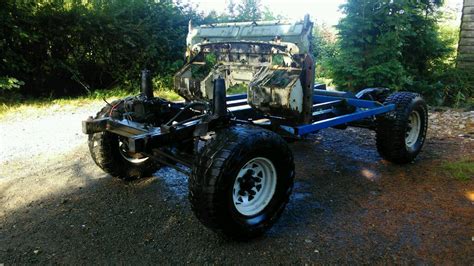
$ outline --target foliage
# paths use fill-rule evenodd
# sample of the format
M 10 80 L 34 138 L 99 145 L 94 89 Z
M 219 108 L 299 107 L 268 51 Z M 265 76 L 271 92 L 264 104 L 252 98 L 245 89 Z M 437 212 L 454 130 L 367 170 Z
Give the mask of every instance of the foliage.
M 229 0 L 226 9 L 226 13 L 220 14 L 212 10 L 205 19 L 206 21 L 214 23 L 215 22 L 242 22 L 240 21 L 274 20 L 283 19 L 284 16 L 275 14 L 266 6 L 261 5 L 261 0 L 238 0 L 240 1 Z
M 312 42 L 313 50 L 313 54 L 316 64 L 316 81 L 324 83 L 331 83 L 330 77 L 332 76 L 330 62 L 334 59 L 337 53 L 336 36 L 331 28 L 324 24 L 319 24 L 315 23 L 313 31 L 313 37 Z
M 474 160 L 464 159 L 463 160 L 452 162 L 447 162 L 442 164 L 441 167 L 451 175 L 457 179 L 461 181 L 467 181 L 471 180 L 474 176 Z
M 463 69 L 458 69 L 454 66 L 454 62 L 450 64 L 440 63 L 435 66 L 432 76 L 431 74 L 424 82 L 426 83 L 420 85 L 420 92 L 426 97 L 428 101 L 436 105 L 444 105 L 456 107 L 466 107 L 472 109 L 474 108 L 474 73 L 471 71 Z
M 272 59 L 271 61 L 272 65 L 280 66 L 284 66 L 285 64 L 284 60 L 284 56 L 281 54 L 274 54 L 272 55 Z
M 238 94 L 247 93 L 247 88 L 249 87 L 245 84 L 241 83 L 228 87 L 230 88 L 226 91 L 227 95 L 231 95 Z
M 8 99 L 19 99 L 22 97 L 21 96 L 18 92 L 20 88 L 20 87 L 24 85 L 24 82 L 19 80 L 15 78 L 9 77 L 4 76 L 4 77 L 0 76 L 0 102 L 4 102 Z
M 448 63 L 455 60 L 457 55 L 457 48 L 459 40 L 459 25 L 445 24 L 439 24 L 439 31 L 438 29 L 440 39 L 445 43 L 450 52 L 447 55 L 444 59 L 446 60 L 445 63 Z
M 103 91 L 118 87 L 131 90 L 137 87 L 140 70 L 146 67 L 152 71 L 154 84 L 158 92 L 165 93 L 173 84 L 173 75 L 184 63 L 183 58 L 189 19 L 196 24 L 220 22 L 283 19 L 281 15 L 274 14 L 258 0 L 228 0 L 227 13 L 221 15 L 211 11 L 206 18 L 179 1 L 133 0 L 41 0 L 35 1 L 1 0 L 0 8 L 0 101 L 38 97 L 43 99 L 88 94 L 93 95 L 95 90 Z M 456 11 L 444 9 L 440 0 L 396 0 L 349 0 L 341 9 L 346 14 L 337 27 L 339 34 L 338 38 L 330 27 L 316 24 L 313 34 L 313 43 L 317 80 L 332 81 L 341 89 L 358 90 L 362 88 L 380 86 L 421 92 L 431 103 L 460 106 L 474 102 L 474 73 L 455 69 L 455 61 L 459 27 L 450 23 Z
M 0 2 L 0 72 L 0 76 L 14 77 L 25 82 L 20 91 L 25 95 L 38 96 L 47 96 L 76 95 L 92 89 L 109 88 L 117 85 L 130 86 L 139 79 L 140 70 L 145 67 L 151 69 L 154 74 L 164 77 L 172 74 L 174 69 L 183 63 L 182 59 L 185 46 L 185 40 L 189 18 L 199 22 L 203 19 L 188 7 L 176 5 L 169 1 L 135 0 L 110 1 L 94 0 L 81 1 L 67 0 L 49 0 L 33 1 L 5 0 Z
M 32 115 L 36 116 L 44 112 L 51 112 L 50 107 L 56 106 L 62 110 L 69 108 L 72 111 L 79 106 L 88 105 L 95 102 L 99 102 L 103 103 L 103 98 L 108 99 L 109 102 L 118 99 L 126 97 L 131 94 L 139 94 L 138 88 L 134 90 L 124 89 L 117 87 L 113 89 L 103 90 L 93 90 L 90 94 L 83 96 L 67 97 L 69 96 L 61 97 L 39 97 L 22 99 L 16 98 L 7 98 L 2 100 L 0 104 L 0 121 L 7 119 L 9 114 L 15 114 L 15 116 L 19 114 Z M 155 96 L 173 101 L 182 100 L 182 98 L 174 92 L 168 89 L 166 90 L 157 90 L 154 92 Z
M 10 91 L 18 89 L 23 85 L 24 85 L 24 82 L 20 81 L 15 78 L 9 77 L 0 77 L 0 94 L 5 91 Z
M 262 11 L 261 0 L 243 0 L 238 4 L 236 8 L 238 16 L 237 17 L 238 20 L 247 21 L 254 21 L 261 20 L 262 18 Z
M 395 1 L 383 0 L 350 0 L 341 8 L 346 15 L 339 23 L 337 27 L 339 32 L 338 52 L 331 65 L 334 81 L 339 87 L 355 91 L 368 87 L 388 87 L 398 90 L 424 91 L 429 83 L 429 78 L 434 76 L 434 64 L 446 58 L 450 52 L 449 45 L 440 38 L 437 23 L 437 8 L 441 5 L 441 1 L 417 1 L 403 0 Z
M 191 68 L 192 77 L 196 79 L 202 80 L 203 79 L 208 76 L 208 75 L 217 63 L 217 57 L 214 53 L 210 53 L 205 56 L 204 60 L 204 64 L 203 66 L 199 65 L 192 65 Z

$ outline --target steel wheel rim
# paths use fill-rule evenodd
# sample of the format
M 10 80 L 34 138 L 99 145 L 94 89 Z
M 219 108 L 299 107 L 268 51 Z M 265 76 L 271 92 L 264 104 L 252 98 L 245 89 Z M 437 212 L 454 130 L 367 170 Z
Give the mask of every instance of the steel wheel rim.
M 421 120 L 420 115 L 417 111 L 413 111 L 410 115 L 409 118 L 408 125 L 405 137 L 405 142 L 406 146 L 411 148 L 415 146 L 419 137 L 421 129 Z
M 133 164 L 138 164 L 143 162 L 149 159 L 149 157 L 144 157 L 142 154 L 138 153 L 132 153 L 128 152 L 128 146 L 126 143 L 119 139 L 119 152 L 122 157 L 129 162 Z
M 274 195 L 277 181 L 277 172 L 272 162 L 264 157 L 256 157 L 247 162 L 240 170 L 234 182 L 233 191 L 233 202 L 235 207 L 239 213 L 245 216 L 252 216 L 257 214 L 267 207 Z

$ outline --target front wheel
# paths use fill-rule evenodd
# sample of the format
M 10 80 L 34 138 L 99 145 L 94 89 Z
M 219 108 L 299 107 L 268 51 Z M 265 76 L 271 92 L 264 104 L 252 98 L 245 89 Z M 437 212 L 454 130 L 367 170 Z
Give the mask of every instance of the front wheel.
M 217 131 L 198 153 L 189 182 L 189 196 L 192 208 L 197 218 L 206 226 L 217 232 L 230 237 L 240 239 L 249 239 L 260 235 L 273 225 L 280 216 L 289 199 L 293 187 L 294 171 L 293 156 L 286 142 L 279 136 L 273 132 L 256 127 L 246 126 L 235 126 L 230 128 Z
M 385 159 L 392 162 L 401 164 L 413 161 L 420 151 L 424 143 L 426 136 L 428 124 L 428 117 L 427 106 L 424 100 L 419 94 L 407 92 L 398 92 L 391 95 L 385 100 L 384 104 L 395 104 L 395 110 L 377 118 L 376 137 L 377 148 L 380 155 Z
M 95 163 L 103 170 L 107 173 L 122 180 L 131 180 L 142 177 L 150 176 L 161 167 L 149 158 L 139 153 L 133 153 L 129 152 L 127 138 L 122 137 L 110 132 L 105 131 L 88 135 L 88 144 L 91 155 Z M 108 117 L 121 112 L 122 107 L 120 99 L 105 107 L 95 116 L 98 118 Z

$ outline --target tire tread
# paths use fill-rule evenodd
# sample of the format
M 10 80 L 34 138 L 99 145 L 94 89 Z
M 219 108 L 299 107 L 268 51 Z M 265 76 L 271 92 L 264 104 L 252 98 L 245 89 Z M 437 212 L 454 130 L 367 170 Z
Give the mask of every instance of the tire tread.
M 240 126 L 239 131 L 233 128 L 225 129 L 218 134 L 207 143 L 200 153 L 196 155 L 196 159 L 189 182 L 189 199 L 192 209 L 199 221 L 207 227 L 220 234 L 231 238 L 244 239 L 252 238 L 262 234 L 279 218 L 285 206 L 289 200 L 292 188 L 292 184 L 287 192 L 281 210 L 278 210 L 275 216 L 256 227 L 252 228 L 251 232 L 239 232 L 235 231 L 231 228 L 227 228 L 225 224 L 222 224 L 223 218 L 220 210 L 226 207 L 224 202 L 217 201 L 215 195 L 223 188 L 218 186 L 218 180 L 222 172 L 231 162 L 229 159 L 238 149 L 242 142 L 249 141 L 253 138 L 258 139 L 264 143 L 268 140 L 277 142 L 284 152 L 281 156 L 286 157 L 294 172 L 293 156 L 286 143 L 281 137 L 270 131 L 258 127 L 248 126 Z M 230 138 L 232 141 L 225 141 Z
M 423 117 L 427 119 L 426 105 L 420 95 L 416 93 L 406 92 L 398 92 L 392 94 L 385 100 L 384 104 L 395 104 L 395 110 L 377 118 L 376 137 L 376 144 L 379 154 L 385 159 L 392 162 L 400 164 L 408 163 L 414 160 L 421 148 L 414 152 L 407 151 L 405 143 L 405 132 L 410 109 L 414 102 L 421 101 L 424 111 Z M 427 121 L 424 121 L 424 126 L 421 130 L 420 134 L 426 134 Z

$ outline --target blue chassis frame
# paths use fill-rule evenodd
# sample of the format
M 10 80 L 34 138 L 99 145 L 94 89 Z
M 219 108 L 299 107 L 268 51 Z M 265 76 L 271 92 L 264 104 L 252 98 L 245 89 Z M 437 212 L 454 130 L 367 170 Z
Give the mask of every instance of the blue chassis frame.
M 395 109 L 395 104 L 390 104 L 384 105 L 376 101 L 364 100 L 357 98 L 349 93 L 337 93 L 318 90 L 315 90 L 313 96 L 313 106 L 312 123 L 308 124 L 304 124 L 288 125 L 284 118 L 270 117 L 275 120 L 275 124 L 262 124 L 258 122 L 258 118 L 266 118 L 257 113 L 247 102 L 247 94 L 243 94 L 231 95 L 226 97 L 227 109 L 237 118 L 236 122 L 251 123 L 274 130 L 279 129 L 288 135 L 298 137 L 315 132 L 319 130 L 331 127 L 352 125 L 373 128 L 375 124 L 375 116 L 389 112 Z M 89 119 L 83 122 L 83 133 L 90 134 L 107 130 L 128 138 L 129 142 L 129 150 L 132 152 L 142 152 L 147 150 L 147 147 L 159 147 L 174 142 L 178 143 L 194 135 L 197 127 L 202 124 L 199 118 L 188 121 L 170 130 L 164 130 L 160 127 L 154 127 L 149 129 L 135 122 L 123 120 L 117 120 L 106 117 L 105 118 Z M 185 106 L 184 101 L 180 103 L 169 103 L 171 108 L 180 109 Z
M 279 126 L 284 130 L 293 135 L 300 136 L 315 132 L 319 130 L 340 125 L 345 125 L 348 123 L 372 117 L 389 112 L 395 109 L 395 104 L 390 104 L 384 105 L 376 101 L 364 100 L 353 97 L 343 96 L 337 96 L 319 95 L 316 90 L 313 99 L 313 106 L 323 110 L 319 111 L 313 112 L 313 122 L 310 124 L 306 124 L 294 126 Z M 252 107 L 247 105 L 247 94 L 237 94 L 226 97 L 229 110 L 233 112 L 239 112 L 247 110 Z M 347 113 L 324 119 L 316 119 L 317 115 L 334 111 L 338 111 L 336 105 L 341 103 L 355 108 L 353 112 Z

